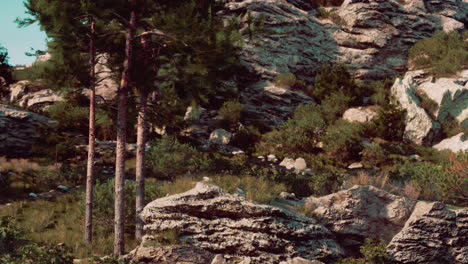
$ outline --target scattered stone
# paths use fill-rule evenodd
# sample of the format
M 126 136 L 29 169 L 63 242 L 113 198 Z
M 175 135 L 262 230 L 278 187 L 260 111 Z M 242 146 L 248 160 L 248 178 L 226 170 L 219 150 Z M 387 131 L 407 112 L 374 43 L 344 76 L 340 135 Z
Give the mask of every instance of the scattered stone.
M 294 168 L 296 173 L 298 173 L 306 169 L 307 169 L 307 164 L 305 160 L 306 159 L 301 158 L 297 158 L 294 162 Z
M 282 162 L 279 165 L 284 167 L 289 170 L 289 169 L 293 169 L 295 165 L 295 160 L 290 158 L 286 158 L 288 157 L 284 158 Z
M 277 162 L 278 160 L 276 156 L 272 154 L 271 154 L 267 156 L 267 160 L 270 162 Z
M 210 142 L 215 144 L 226 145 L 230 143 L 232 137 L 232 133 L 229 132 L 223 129 L 215 129 L 210 135 L 209 140 Z
M 359 162 L 355 162 L 351 164 L 348 166 L 348 169 L 360 169 L 364 167 L 362 163 Z
M 232 152 L 231 151 L 232 155 L 240 155 L 245 154 L 245 152 L 241 150 L 236 150 Z
M 373 109 L 376 107 L 359 107 L 355 108 L 351 108 L 345 111 L 343 115 L 343 119 L 350 122 L 365 123 L 372 121 L 377 115 L 377 112 Z
M 287 200 L 297 200 L 296 195 L 294 193 L 282 192 L 279 194 L 280 199 L 281 198 Z

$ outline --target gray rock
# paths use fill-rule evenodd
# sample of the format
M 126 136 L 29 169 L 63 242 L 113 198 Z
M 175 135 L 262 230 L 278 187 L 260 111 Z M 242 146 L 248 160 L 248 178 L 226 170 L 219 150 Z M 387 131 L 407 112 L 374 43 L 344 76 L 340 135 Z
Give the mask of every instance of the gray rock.
M 464 264 L 468 263 L 468 248 L 467 244 L 468 234 L 468 209 L 449 210 L 444 204 L 438 202 L 432 203 L 422 202 L 418 202 L 410 218 L 407 222 L 404 227 L 391 241 L 387 248 L 387 252 L 395 263 L 412 263 L 416 264 L 429 263 L 443 263 Z
M 5 105 L 0 105 L 0 153 L 3 155 L 9 156 L 29 154 L 32 146 L 34 144 L 40 139 L 36 133 L 36 129 L 41 126 L 51 126 L 57 123 L 46 117 L 30 112 L 17 108 Z
M 364 123 L 372 121 L 377 115 L 377 113 L 374 109 L 367 107 L 357 107 L 355 108 L 351 108 L 345 111 L 343 115 L 343 119 L 347 121 L 352 122 Z
M 343 251 L 336 243 L 328 230 L 311 219 L 281 208 L 249 202 L 242 195 L 227 194 L 217 187 L 209 184 L 198 183 L 195 188 L 187 192 L 158 199 L 148 204 L 140 215 L 144 221 L 146 234 L 141 244 L 150 243 L 160 231 L 176 230 L 181 236 L 181 240 L 210 252 L 222 252 L 227 258 L 234 257 L 251 257 L 251 264 L 264 263 L 277 263 L 289 256 L 300 256 L 307 259 L 331 260 L 342 256 Z
M 427 81 L 427 78 L 423 71 L 413 71 L 405 74 L 404 78 L 402 79 L 397 78 L 391 89 L 391 92 L 403 109 L 407 111 L 406 117 L 405 121 L 406 125 L 404 133 L 404 139 L 417 144 L 424 144 L 422 143 L 430 144 L 438 134 L 440 131 L 440 124 L 434 121 L 424 109 L 419 106 L 420 102 L 419 98 L 416 95 L 416 89 L 420 83 Z
M 313 216 L 317 219 L 334 233 L 337 237 L 337 241 L 345 248 L 351 252 L 358 250 L 363 240 L 368 237 L 372 238 L 389 240 L 400 231 L 411 214 L 416 202 L 410 199 L 390 194 L 384 191 L 371 186 L 355 186 L 350 189 L 339 192 L 318 198 L 310 197 L 305 200 L 305 203 L 314 209 Z
M 282 162 L 279 165 L 284 167 L 289 170 L 289 169 L 293 169 L 295 165 L 295 160 L 291 158 L 286 158 L 288 157 L 284 158 Z
M 223 129 L 215 129 L 210 135 L 209 140 L 210 142 L 215 144 L 226 145 L 230 143 L 232 137 L 232 133 L 229 132 Z
M 323 264 L 323 262 L 315 260 L 310 260 L 304 259 L 300 257 L 295 257 L 297 258 L 294 258 L 284 262 L 279 263 L 282 264 Z
M 279 195 L 280 198 L 287 200 L 295 200 L 297 199 L 295 194 L 294 193 L 282 192 Z
M 125 259 L 135 261 L 139 263 L 160 264 L 205 264 L 210 263 L 214 258 L 214 254 L 200 248 L 189 246 L 145 246 L 143 245 L 138 247 L 127 255 L 126 254 Z
M 272 154 L 270 154 L 267 156 L 267 160 L 270 162 L 276 162 L 278 160 L 276 156 Z
M 355 162 L 351 164 L 348 166 L 348 169 L 360 169 L 364 167 L 362 163 L 359 162 Z
M 460 151 L 467 151 L 468 149 L 468 141 L 467 136 L 465 136 L 463 132 L 460 133 L 454 136 L 443 140 L 437 144 L 432 147 L 438 150 L 445 150 L 447 149 L 455 153 L 459 152 Z
M 306 159 L 301 158 L 297 158 L 294 162 L 294 168 L 296 173 L 298 173 L 306 169 L 307 169 L 307 164 L 305 160 Z

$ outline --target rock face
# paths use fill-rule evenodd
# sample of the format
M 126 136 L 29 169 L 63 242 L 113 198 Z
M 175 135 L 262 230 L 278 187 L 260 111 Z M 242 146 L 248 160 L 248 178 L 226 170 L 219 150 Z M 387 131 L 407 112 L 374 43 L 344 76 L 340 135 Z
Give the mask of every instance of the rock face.
M 443 150 L 447 149 L 455 153 L 459 151 L 468 151 L 468 138 L 463 134 L 465 133 L 459 133 L 459 134 L 449 138 L 443 140 L 439 143 L 433 146 L 435 149 L 439 150 Z
M 440 130 L 440 124 L 434 121 L 424 109 L 419 106 L 420 100 L 416 94 L 417 87 L 422 83 L 428 81 L 428 80 L 423 71 L 413 71 L 405 74 L 404 78 L 402 79 L 397 78 L 391 89 L 391 92 L 403 109 L 407 110 L 406 117 L 406 125 L 404 135 L 405 140 L 418 144 L 424 144 L 422 143 L 430 144 L 436 137 Z
M 127 255 L 126 258 L 132 259 L 138 263 L 159 264 L 209 264 L 214 259 L 214 255 L 200 248 L 189 246 L 181 246 L 149 247 L 151 246 L 146 247 L 142 246 L 144 247 L 139 247 Z
M 145 223 L 145 235 L 143 239 L 142 246 L 153 241 L 158 232 L 167 231 L 175 231 L 180 234 L 181 240 L 214 253 L 222 253 L 226 257 L 236 257 L 249 256 L 252 264 L 261 263 L 269 263 L 276 264 L 283 260 L 297 256 L 308 259 L 333 260 L 343 255 L 343 250 L 335 241 L 333 236 L 329 230 L 318 224 L 313 219 L 301 216 L 290 211 L 267 205 L 262 205 L 247 201 L 243 196 L 227 194 L 217 187 L 209 184 L 198 183 L 195 188 L 187 192 L 155 200 L 146 206 L 141 215 Z
M 0 154 L 10 156 L 28 154 L 31 147 L 38 138 L 36 134 L 36 128 L 42 125 L 52 125 L 54 122 L 43 116 L 16 108 L 4 105 L 0 105 Z
M 27 80 L 23 80 L 9 86 L 9 97 L 8 99 L 10 103 L 16 103 L 22 107 L 30 107 L 39 108 L 44 106 L 49 105 L 55 102 L 64 101 L 64 98 L 58 95 L 51 90 Z
M 353 188 L 318 198 L 310 197 L 305 202 L 309 207 L 314 209 L 313 214 L 318 221 L 323 224 L 335 234 L 340 244 L 350 252 L 357 252 L 364 239 L 368 237 L 389 240 L 400 231 L 411 214 L 416 202 L 412 200 L 391 194 L 371 186 L 354 186 Z
M 425 263 L 444 263 L 463 264 L 468 263 L 468 248 L 467 244 L 468 238 L 468 209 L 449 210 L 444 204 L 438 202 L 432 203 L 418 202 L 413 213 L 401 232 L 396 235 L 388 246 L 388 252 L 392 259 L 396 263 L 410 263 L 414 264 Z
M 367 107 L 358 107 L 356 108 L 351 108 L 345 111 L 343 115 L 343 119 L 347 121 L 352 122 L 364 123 L 372 121 L 377 115 L 377 112 L 371 108 Z

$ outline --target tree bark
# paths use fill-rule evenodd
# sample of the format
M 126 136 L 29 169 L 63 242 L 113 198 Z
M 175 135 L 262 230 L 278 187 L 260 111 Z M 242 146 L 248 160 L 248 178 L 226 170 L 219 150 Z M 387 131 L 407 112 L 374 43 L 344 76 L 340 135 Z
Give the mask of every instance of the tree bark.
M 95 147 L 95 106 L 96 102 L 95 85 L 95 20 L 91 16 L 91 31 L 89 47 L 90 56 L 89 61 L 90 72 L 89 74 L 90 82 L 89 86 L 90 92 L 89 121 L 89 135 L 88 152 L 87 169 L 86 192 L 85 224 L 85 232 L 84 237 L 85 243 L 89 244 L 92 242 L 93 230 L 92 216 L 93 208 L 93 200 L 94 178 Z
M 142 211 L 144 207 L 145 203 L 145 157 L 146 137 L 147 129 L 146 125 L 147 111 L 147 93 L 144 91 L 140 91 L 140 107 L 138 115 L 137 136 L 136 164 L 136 216 L 135 237 L 137 241 L 141 241 L 143 234 L 143 222 L 139 215 Z
M 115 192 L 115 208 L 114 231 L 114 255 L 123 255 L 125 250 L 124 231 L 124 195 L 125 173 L 126 132 L 127 122 L 127 109 L 128 95 L 131 78 L 133 47 L 132 41 L 135 35 L 136 13 L 132 7 L 130 20 L 126 36 L 126 43 L 124 65 L 121 81 L 120 88 L 118 92 L 118 116 L 117 135 L 116 158 Z

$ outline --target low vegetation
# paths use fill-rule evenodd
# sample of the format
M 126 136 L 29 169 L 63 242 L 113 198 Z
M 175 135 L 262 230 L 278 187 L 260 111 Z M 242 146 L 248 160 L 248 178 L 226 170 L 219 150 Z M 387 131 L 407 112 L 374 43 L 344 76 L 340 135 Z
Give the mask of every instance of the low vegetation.
M 367 238 L 364 243 L 360 248 L 360 253 L 363 257 L 355 258 L 349 258 L 343 259 L 338 261 L 339 264 L 383 264 L 388 263 L 388 256 L 386 252 L 386 244 L 384 240 L 378 241 Z
M 412 64 L 414 69 L 424 69 L 434 76 L 439 77 L 450 76 L 468 67 L 468 44 L 466 40 L 468 36 L 468 31 L 464 30 L 462 34 L 455 31 L 447 33 L 440 31 L 430 38 L 424 39 L 419 41 L 410 49 L 409 54 L 410 64 Z

